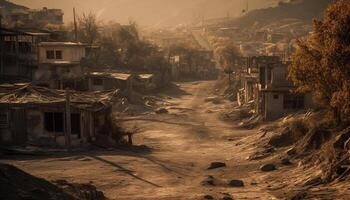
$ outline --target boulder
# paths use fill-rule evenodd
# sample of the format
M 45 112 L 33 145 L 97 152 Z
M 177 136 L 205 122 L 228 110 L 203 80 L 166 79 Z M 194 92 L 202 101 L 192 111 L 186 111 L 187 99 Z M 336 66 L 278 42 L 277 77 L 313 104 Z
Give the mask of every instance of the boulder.
M 231 187 L 244 187 L 244 182 L 241 180 L 232 180 L 230 181 L 229 181 L 228 185 Z
M 226 164 L 222 162 L 212 162 L 208 168 L 206 169 L 214 169 L 219 168 L 226 167 Z
M 273 171 L 277 169 L 275 165 L 273 164 L 264 164 L 266 165 L 262 165 L 260 168 L 260 170 L 264 172 L 268 172 Z

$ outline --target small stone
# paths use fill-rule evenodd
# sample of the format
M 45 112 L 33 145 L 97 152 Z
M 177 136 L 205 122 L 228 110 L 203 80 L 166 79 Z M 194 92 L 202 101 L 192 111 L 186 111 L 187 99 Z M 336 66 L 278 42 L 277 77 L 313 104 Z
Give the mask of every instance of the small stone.
M 202 198 L 205 200 L 214 200 L 214 197 L 210 195 L 206 195 Z
M 228 185 L 232 187 L 244 187 L 244 182 L 241 180 L 231 180 Z
M 212 176 L 208 176 L 208 177 L 204 179 L 201 183 L 201 185 L 206 186 L 215 186 L 215 184 L 214 177 Z
M 233 200 L 232 196 L 231 195 L 227 193 L 223 193 L 223 195 L 222 200 Z
M 273 171 L 277 169 L 275 165 L 273 164 L 266 164 L 262 166 L 261 165 L 260 170 L 264 172 L 268 172 Z
M 322 183 L 322 179 L 319 177 L 315 177 L 317 178 L 313 178 L 308 180 L 304 183 L 304 186 L 313 186 L 318 185 Z
M 226 167 L 226 164 L 222 162 L 212 162 L 208 168 L 206 169 L 214 169 L 219 168 Z
M 281 164 L 284 165 L 291 165 L 292 164 L 288 158 L 285 158 L 281 160 Z

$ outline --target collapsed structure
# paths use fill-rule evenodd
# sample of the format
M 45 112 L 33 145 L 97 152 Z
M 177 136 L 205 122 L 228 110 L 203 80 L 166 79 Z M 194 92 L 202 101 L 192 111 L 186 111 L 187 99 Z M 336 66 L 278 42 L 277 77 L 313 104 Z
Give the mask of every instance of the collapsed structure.
M 282 62 L 278 56 L 260 56 L 254 57 L 247 58 L 247 62 L 246 69 L 241 76 L 241 88 L 238 94 L 238 100 L 240 104 L 243 104 L 253 102 L 255 106 L 255 112 L 260 115 L 266 120 L 273 120 L 281 117 L 287 114 L 306 109 L 312 109 L 314 106 L 312 99 L 312 95 L 309 93 L 303 94 L 293 91 L 295 87 L 293 82 L 288 79 L 288 68 L 289 62 Z
M 34 86 L 30 84 L 8 84 L 6 85 L 0 85 L 0 141 L 1 145 L 22 145 L 26 144 L 49 145 L 51 146 L 56 145 L 61 146 L 65 145 L 74 146 L 78 146 L 94 142 L 100 139 L 111 137 L 112 117 L 112 108 L 113 104 L 117 99 L 119 93 L 118 90 L 114 91 L 98 92 L 84 92 L 56 90 L 43 87 Z

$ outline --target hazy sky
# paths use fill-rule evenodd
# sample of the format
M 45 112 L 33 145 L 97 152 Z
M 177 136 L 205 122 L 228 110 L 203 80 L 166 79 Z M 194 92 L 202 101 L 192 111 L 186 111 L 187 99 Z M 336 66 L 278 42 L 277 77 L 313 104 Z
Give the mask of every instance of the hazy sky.
M 176 23 L 200 16 L 206 18 L 222 17 L 227 16 L 228 12 L 232 16 L 237 16 L 245 6 L 247 0 L 10 0 L 10 1 L 33 8 L 41 8 L 45 6 L 51 8 L 59 8 L 64 10 L 65 14 L 65 21 L 67 22 L 72 20 L 72 8 L 76 7 L 78 13 L 91 11 L 97 13 L 100 19 L 107 20 L 112 20 L 124 23 L 128 22 L 131 19 L 142 25 L 159 24 L 171 22 Z M 277 0 L 249 0 L 250 9 L 270 6 Z

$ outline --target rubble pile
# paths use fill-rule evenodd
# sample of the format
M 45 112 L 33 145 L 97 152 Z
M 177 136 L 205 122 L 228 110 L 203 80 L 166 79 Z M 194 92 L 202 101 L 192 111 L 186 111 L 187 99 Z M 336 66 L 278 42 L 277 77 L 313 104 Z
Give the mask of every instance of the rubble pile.
M 64 180 L 59 180 L 54 182 L 57 186 L 67 193 L 80 200 L 106 200 L 106 198 L 103 193 L 103 192 L 97 190 L 97 189 L 94 185 L 90 184 L 84 184 L 70 183 Z

